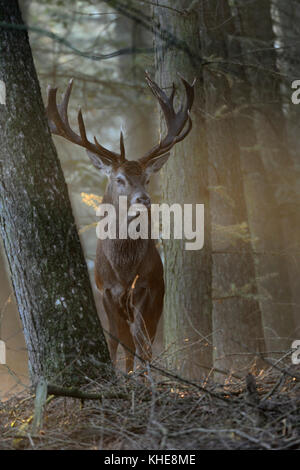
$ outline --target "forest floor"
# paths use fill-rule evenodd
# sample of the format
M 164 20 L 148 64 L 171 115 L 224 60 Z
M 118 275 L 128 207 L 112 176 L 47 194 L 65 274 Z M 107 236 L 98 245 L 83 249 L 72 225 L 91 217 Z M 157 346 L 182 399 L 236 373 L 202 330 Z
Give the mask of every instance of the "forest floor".
M 255 377 L 250 374 L 242 380 L 230 376 L 224 386 L 211 382 L 192 383 L 181 379 L 175 375 L 171 378 L 155 378 L 150 369 L 147 377 L 142 380 L 134 375 L 128 376 L 121 374 L 113 381 L 89 385 L 86 391 L 97 393 L 99 399 L 87 400 L 49 395 L 44 408 L 42 426 L 36 431 L 32 430 L 35 412 L 35 395 L 29 393 L 17 395 L 0 404 L 0 450 L 9 449 L 51 449 L 55 450 L 80 449 L 121 450 L 169 450 L 236 449 L 300 449 L 300 371 L 298 366 L 293 366 L 292 372 L 290 367 L 268 368 Z

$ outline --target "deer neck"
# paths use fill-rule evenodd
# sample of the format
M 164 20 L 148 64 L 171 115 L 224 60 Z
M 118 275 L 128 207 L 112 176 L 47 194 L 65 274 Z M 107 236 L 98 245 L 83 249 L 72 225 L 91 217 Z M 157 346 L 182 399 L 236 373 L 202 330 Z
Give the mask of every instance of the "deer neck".
M 119 204 L 113 202 L 109 194 L 105 194 L 103 198 L 103 203 L 112 204 L 114 207 L 116 215 L 116 220 L 117 238 L 112 239 L 108 238 L 101 241 L 102 251 L 115 271 L 122 273 L 122 277 L 129 280 L 134 279 L 138 272 L 139 267 L 145 258 L 150 245 L 153 241 L 150 239 L 132 239 L 128 237 L 124 239 L 118 237 L 119 229 Z

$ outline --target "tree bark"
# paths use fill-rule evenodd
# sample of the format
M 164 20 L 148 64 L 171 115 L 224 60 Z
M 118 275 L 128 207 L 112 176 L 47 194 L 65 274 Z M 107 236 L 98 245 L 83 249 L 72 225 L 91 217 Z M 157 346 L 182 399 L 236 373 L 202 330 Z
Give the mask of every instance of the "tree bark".
M 164 262 L 166 293 L 163 317 L 165 350 L 169 366 L 178 369 L 184 376 L 197 379 L 209 372 L 212 365 L 211 286 L 212 266 L 210 231 L 210 214 L 208 192 L 208 165 L 204 123 L 201 111 L 203 104 L 202 80 L 201 78 L 199 33 L 197 15 L 194 11 L 186 11 L 181 15 L 168 8 L 182 10 L 189 8 L 190 1 L 174 0 L 161 0 L 154 10 L 157 82 L 169 93 L 173 82 L 178 83 L 177 71 L 191 82 L 196 76 L 195 99 L 192 112 L 193 129 L 182 144 L 177 144 L 161 173 L 161 182 L 163 190 L 163 201 L 169 204 L 180 203 L 205 204 L 205 219 L 204 223 L 205 237 L 203 250 L 187 251 L 184 247 L 185 240 L 164 240 Z M 164 135 L 164 126 L 162 122 L 160 134 Z
M 70 205 L 66 184 L 48 128 L 43 104 L 26 31 L 10 28 L 14 24 L 23 26 L 17 0 L 0 0 L 0 22 L 7 24 L 0 28 L 0 79 L 6 84 L 6 102 L 0 105 L 0 127 L 1 149 L 0 174 L 0 221 L 1 233 L 10 269 L 13 286 L 23 326 L 29 357 L 29 364 L 32 381 L 36 383 L 40 376 L 57 384 L 75 386 L 90 379 L 107 378 L 110 372 L 109 357 L 101 326 L 97 315 L 87 270 Z
M 126 154 L 128 159 L 137 159 L 153 146 L 153 141 L 156 127 L 156 123 L 154 115 L 154 100 L 146 100 L 144 94 L 141 90 L 140 86 L 145 84 L 145 69 L 149 68 L 147 61 L 151 60 L 153 56 L 146 56 L 142 54 L 132 53 L 134 54 L 120 56 L 118 60 L 119 64 L 119 74 L 122 81 L 138 85 L 130 90 L 130 104 L 126 106 L 124 113 Z M 141 48 L 150 49 L 151 45 L 151 33 L 142 26 L 135 20 L 124 15 L 120 15 L 116 21 L 116 35 L 118 43 L 132 47 L 133 50 Z M 143 14 L 148 13 L 148 8 L 143 7 Z M 129 7 L 132 5 L 129 1 Z
M 19 316 L 11 284 L 9 281 L 8 269 L 2 244 L 2 240 L 0 238 L 0 340 L 4 341 L 6 352 L 6 363 L 0 366 L 0 400 L 3 400 L 9 396 L 11 392 L 16 393 L 24 390 L 24 387 L 28 385 L 28 359 L 23 332 L 22 325 Z
M 288 239 L 286 244 L 287 252 L 287 260 L 289 268 L 289 278 L 293 299 L 296 328 L 295 334 L 299 337 L 300 329 L 300 317 L 299 313 L 300 297 L 300 291 L 298 285 L 298 281 L 300 274 L 300 245 L 299 241 L 300 223 L 300 200 L 299 177 L 299 156 L 300 152 L 299 131 L 300 107 L 292 102 L 291 95 L 295 90 L 291 88 L 292 82 L 299 79 L 300 75 L 300 62 L 298 50 L 298 44 L 300 29 L 300 7 L 299 0 L 288 2 L 281 0 L 272 0 L 272 15 L 276 42 L 280 47 L 276 50 L 277 66 L 279 71 L 283 77 L 283 83 L 281 83 L 281 91 L 283 98 L 289 148 L 289 152 L 292 160 L 290 168 L 285 172 L 284 187 L 284 197 L 281 206 L 281 211 L 284 215 L 283 219 L 283 223 L 288 231 Z
M 276 53 L 273 47 L 273 31 L 269 0 L 265 0 L 259 3 L 260 13 L 254 3 L 246 8 L 243 4 L 236 17 L 236 32 L 231 41 L 232 61 L 234 56 L 241 57 L 241 64 L 238 71 L 240 80 L 234 88 L 236 106 L 247 106 L 236 121 L 241 150 L 241 160 L 244 173 L 252 244 L 255 253 L 257 278 L 266 344 L 268 352 L 285 350 L 290 348 L 295 331 L 294 305 L 296 292 L 291 289 L 291 272 L 293 268 L 289 244 L 294 239 L 287 222 L 289 216 L 281 210 L 281 202 L 279 197 L 280 181 L 291 162 L 287 142 L 286 125 L 283 113 L 280 92 L 280 83 L 277 77 Z M 268 55 L 264 52 L 268 47 Z
M 207 136 L 209 153 L 212 225 L 213 267 L 213 321 L 214 343 L 214 367 L 225 370 L 234 370 L 247 369 L 254 363 L 260 362 L 257 353 L 264 352 L 264 344 L 261 314 L 257 298 L 257 294 L 253 254 L 248 233 L 248 222 L 238 142 L 235 135 L 233 111 L 227 62 L 228 56 L 226 37 L 229 27 L 226 22 L 230 15 L 230 9 L 227 1 L 212 0 L 208 3 L 201 2 L 199 18 L 200 22 L 202 54 L 206 58 L 213 57 L 217 58 L 203 70 L 204 86 L 206 101 L 205 105 Z

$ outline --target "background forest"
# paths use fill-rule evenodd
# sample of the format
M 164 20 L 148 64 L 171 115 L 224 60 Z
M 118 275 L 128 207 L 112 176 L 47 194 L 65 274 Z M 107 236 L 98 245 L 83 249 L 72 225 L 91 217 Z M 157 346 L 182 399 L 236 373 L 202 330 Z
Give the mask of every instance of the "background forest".
M 284 374 L 269 381 L 283 385 L 282 377 L 296 381 L 297 368 L 291 361 L 293 340 L 300 340 L 299 289 L 300 261 L 299 238 L 300 227 L 299 194 L 300 190 L 299 129 L 300 106 L 292 102 L 293 82 L 300 79 L 299 39 L 300 35 L 300 0 L 123 0 L 43 1 L 25 0 L 20 3 L 23 20 L 27 24 L 33 58 L 45 106 L 47 85 L 56 86 L 60 97 L 70 79 L 75 79 L 68 113 L 73 128 L 77 130 L 77 111 L 82 108 L 89 136 L 95 136 L 106 147 L 117 151 L 120 127 L 124 133 L 127 158 L 136 159 L 155 144 L 165 132 L 165 124 L 144 78 L 146 69 L 166 92 L 170 92 L 173 81 L 177 87 L 176 107 L 184 95 L 178 72 L 191 82 L 196 78 L 194 105 L 192 111 L 193 129 L 187 138 L 173 149 L 169 160 L 160 173 L 152 179 L 150 189 L 153 202 L 205 204 L 205 242 L 202 251 L 184 251 L 184 240 L 159 240 L 159 248 L 164 264 L 166 291 L 164 309 L 154 347 L 153 365 L 193 383 L 226 385 L 244 379 L 250 372 L 264 383 L 264 374 L 284 369 Z M 98 298 L 93 277 L 96 246 L 95 228 L 97 221 L 95 210 L 104 194 L 107 178 L 92 166 L 83 149 L 55 136 L 53 140 L 61 163 L 102 326 L 106 334 L 107 321 Z M 26 342 L 10 277 L 5 251 L 2 247 L 0 277 L 0 338 L 6 342 L 8 364 L 0 366 L 0 400 L 28 390 L 30 385 Z M 119 353 L 118 370 L 123 371 L 123 356 Z M 259 447 L 261 440 L 255 437 L 250 442 Z

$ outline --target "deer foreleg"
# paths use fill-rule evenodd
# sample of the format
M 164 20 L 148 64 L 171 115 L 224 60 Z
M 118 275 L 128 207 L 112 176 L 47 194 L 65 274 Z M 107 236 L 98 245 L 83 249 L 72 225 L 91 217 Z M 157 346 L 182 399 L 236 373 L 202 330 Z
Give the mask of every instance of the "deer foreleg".
M 150 362 L 152 358 L 152 344 L 154 340 L 159 320 L 161 315 L 162 309 L 163 294 L 158 290 L 154 290 L 147 288 L 139 287 L 135 293 L 133 302 L 134 316 L 134 321 L 131 325 L 131 331 L 134 341 L 136 349 L 136 354 L 144 361 Z

